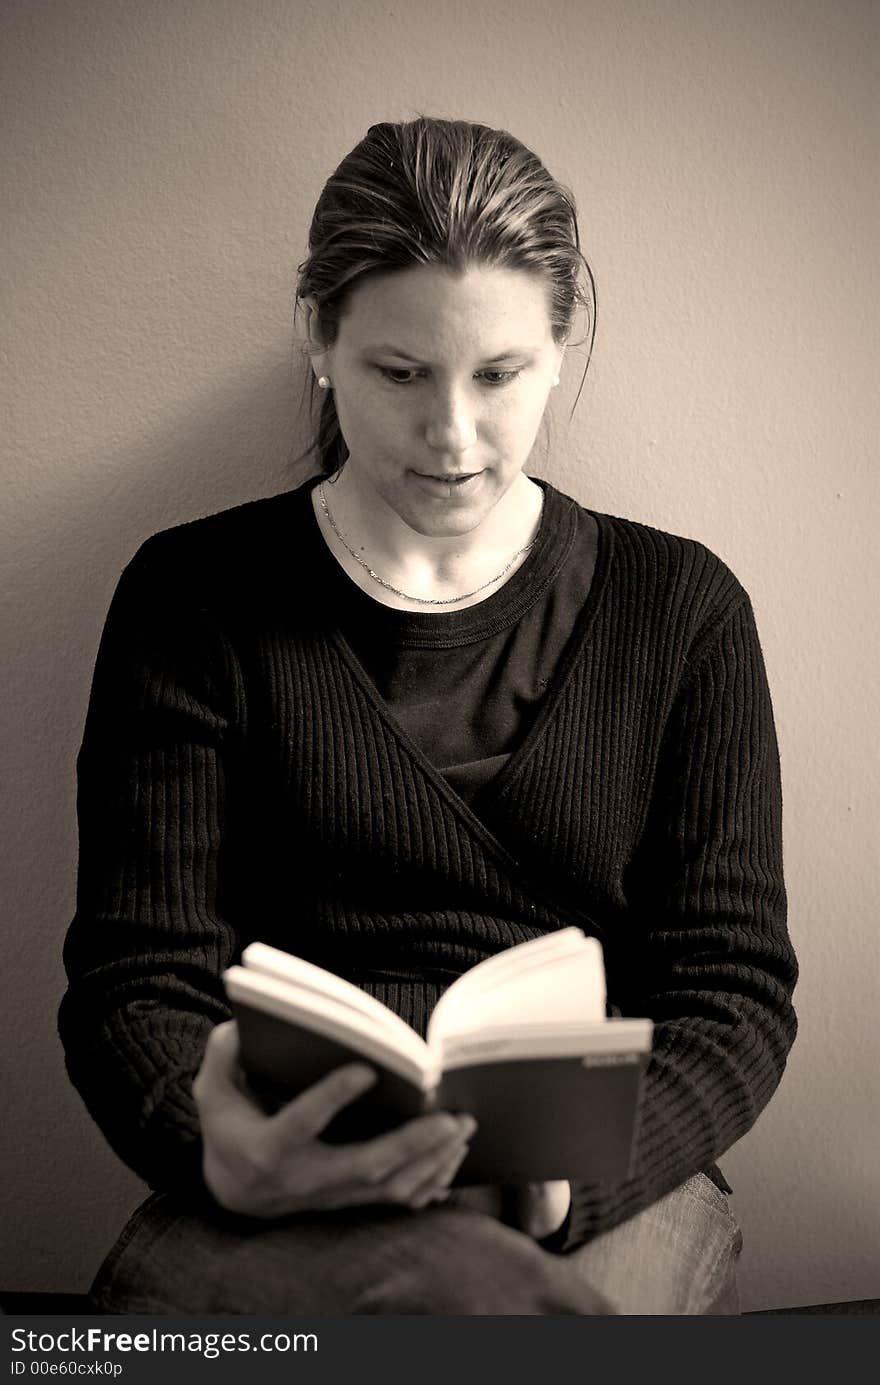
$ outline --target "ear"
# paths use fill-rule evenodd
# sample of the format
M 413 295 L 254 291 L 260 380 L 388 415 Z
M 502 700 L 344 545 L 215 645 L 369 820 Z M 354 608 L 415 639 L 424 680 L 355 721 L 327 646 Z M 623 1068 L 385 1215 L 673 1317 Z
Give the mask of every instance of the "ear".
M 556 346 L 554 369 L 554 385 L 559 383 L 562 371 L 567 341 L 564 341 Z
M 300 300 L 303 308 L 303 320 L 307 351 L 316 377 L 324 373 L 326 363 L 324 358 L 328 349 L 324 342 L 320 331 L 318 306 L 314 297 L 308 296 Z

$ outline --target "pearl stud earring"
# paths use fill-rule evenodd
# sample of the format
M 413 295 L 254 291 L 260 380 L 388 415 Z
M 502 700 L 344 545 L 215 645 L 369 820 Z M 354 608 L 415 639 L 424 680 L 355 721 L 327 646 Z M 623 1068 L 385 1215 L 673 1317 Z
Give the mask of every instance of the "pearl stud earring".
M 558 386 L 560 383 L 560 376 L 556 375 L 553 379 L 552 383 L 554 387 Z
M 323 375 L 318 377 L 317 384 L 323 391 L 330 387 L 330 381 L 329 377 Z

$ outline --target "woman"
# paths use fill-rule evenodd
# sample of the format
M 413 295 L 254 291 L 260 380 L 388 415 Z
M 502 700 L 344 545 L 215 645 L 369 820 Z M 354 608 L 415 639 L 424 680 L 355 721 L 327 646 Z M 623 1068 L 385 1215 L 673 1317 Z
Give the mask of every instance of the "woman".
M 784 921 L 778 759 L 766 678 L 749 599 L 731 572 L 701 544 L 587 510 L 524 471 L 580 307 L 592 305 L 572 201 L 532 153 L 508 134 L 461 121 L 375 125 L 329 179 L 316 208 L 298 290 L 320 417 L 317 482 L 154 536 L 125 570 L 107 618 L 78 768 L 81 851 L 77 910 L 64 953 L 70 982 L 60 1020 L 71 1076 L 114 1148 L 155 1190 L 107 1261 L 94 1292 L 101 1307 L 119 1311 L 547 1313 L 736 1311 L 734 1271 L 739 1238 L 715 1159 L 750 1127 L 778 1083 L 796 1027 L 790 998 L 797 972 Z M 299 953 L 365 987 L 420 1031 L 445 985 L 484 956 L 574 921 L 603 940 L 610 1000 L 623 1014 L 650 1015 L 656 1024 L 633 1173 L 623 1183 L 448 1191 L 474 1126 L 469 1117 L 440 1112 L 362 1145 L 325 1146 L 320 1131 L 373 1080 L 361 1064 L 341 1069 L 269 1118 L 241 1078 L 220 974 L 253 938 Z

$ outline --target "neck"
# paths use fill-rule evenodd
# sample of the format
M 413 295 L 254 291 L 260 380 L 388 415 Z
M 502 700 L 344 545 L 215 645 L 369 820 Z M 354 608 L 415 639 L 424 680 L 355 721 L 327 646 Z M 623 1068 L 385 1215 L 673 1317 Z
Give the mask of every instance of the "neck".
M 401 609 L 424 609 L 423 601 L 442 601 L 454 609 L 486 598 L 503 581 L 509 578 L 527 555 L 519 551 L 531 545 L 539 529 L 544 494 L 539 486 L 521 473 L 477 526 L 466 533 L 450 536 L 425 535 L 411 528 L 372 488 L 367 491 L 355 468 L 346 466 L 335 480 L 323 484 L 326 505 L 342 538 L 334 531 L 322 509 L 319 486 L 313 490 L 313 503 L 320 528 L 335 558 L 358 585 L 381 603 Z M 349 551 L 346 545 L 382 578 L 400 590 L 393 594 L 376 581 Z

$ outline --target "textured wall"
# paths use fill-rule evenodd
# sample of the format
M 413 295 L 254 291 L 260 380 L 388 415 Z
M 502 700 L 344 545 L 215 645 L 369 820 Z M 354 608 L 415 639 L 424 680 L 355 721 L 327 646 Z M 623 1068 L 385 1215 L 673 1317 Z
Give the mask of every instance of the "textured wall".
M 784 765 L 791 927 L 802 957 L 801 1036 L 778 1097 L 726 1163 L 747 1237 L 742 1283 L 749 1308 L 880 1295 L 876 995 L 877 644 L 872 625 L 877 587 L 875 438 L 869 370 L 876 362 L 876 108 L 877 8 L 868 1 L 546 0 L 375 0 L 260 0 L 7 0 L 3 7 L 4 165 L 15 194 L 6 212 L 3 324 L 9 400 L 4 414 L 0 548 L 6 687 L 3 703 L 4 1079 L 14 1115 L 4 1123 L 4 1286 L 80 1288 L 141 1190 L 108 1152 L 66 1082 L 53 1017 L 63 985 L 59 945 L 72 908 L 75 873 L 74 764 L 98 634 L 116 577 L 139 542 L 157 528 L 291 485 L 290 459 L 302 444 L 301 377 L 290 316 L 294 270 L 321 181 L 373 120 L 449 113 L 512 128 L 574 188 L 600 295 L 599 337 L 591 373 L 573 422 L 567 418 L 580 370 L 572 352 L 538 470 L 589 505 L 702 538 L 729 562 L 753 595 L 772 683 Z

